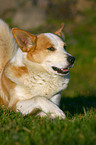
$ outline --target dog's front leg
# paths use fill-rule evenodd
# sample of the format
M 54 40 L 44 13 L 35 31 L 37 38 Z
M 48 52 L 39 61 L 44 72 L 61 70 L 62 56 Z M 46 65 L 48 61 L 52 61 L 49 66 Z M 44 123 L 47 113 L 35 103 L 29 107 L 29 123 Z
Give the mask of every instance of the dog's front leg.
M 50 100 L 57 105 L 60 106 L 61 93 L 57 93 L 57 94 L 53 96 Z
M 16 106 L 17 110 L 18 111 L 25 115 L 30 114 L 34 112 L 34 110 L 39 110 L 43 112 L 43 115 L 39 115 L 42 117 L 42 116 L 46 116 L 46 115 L 51 118 L 54 118 L 59 117 L 59 119 L 65 119 L 65 115 L 61 109 L 56 105 L 52 102 L 46 98 L 44 97 L 37 96 L 35 97 L 34 97 L 31 99 L 20 101 L 18 102 Z
M 57 94 L 53 96 L 50 100 L 55 104 L 58 106 L 60 106 L 61 93 L 57 93 Z M 40 112 L 36 115 L 42 117 L 47 116 L 44 112 Z

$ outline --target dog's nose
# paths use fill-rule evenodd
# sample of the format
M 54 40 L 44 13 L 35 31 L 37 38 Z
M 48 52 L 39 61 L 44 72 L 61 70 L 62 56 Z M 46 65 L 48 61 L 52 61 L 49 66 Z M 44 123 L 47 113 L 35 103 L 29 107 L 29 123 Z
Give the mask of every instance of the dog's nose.
M 67 58 L 67 61 L 71 64 L 73 64 L 75 60 L 75 57 L 69 55 Z

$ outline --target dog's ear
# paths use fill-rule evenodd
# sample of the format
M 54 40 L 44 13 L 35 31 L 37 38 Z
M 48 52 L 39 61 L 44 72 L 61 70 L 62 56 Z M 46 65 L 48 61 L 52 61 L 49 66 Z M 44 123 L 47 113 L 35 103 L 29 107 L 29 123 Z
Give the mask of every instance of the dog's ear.
M 23 30 L 16 28 L 12 28 L 12 32 L 15 39 L 17 43 L 23 52 L 29 52 L 30 50 L 34 50 L 36 46 L 36 35 L 33 35 Z
M 64 39 L 64 35 L 62 31 L 63 31 L 64 25 L 64 23 L 61 23 L 61 27 L 53 34 L 55 34 L 59 36 Z

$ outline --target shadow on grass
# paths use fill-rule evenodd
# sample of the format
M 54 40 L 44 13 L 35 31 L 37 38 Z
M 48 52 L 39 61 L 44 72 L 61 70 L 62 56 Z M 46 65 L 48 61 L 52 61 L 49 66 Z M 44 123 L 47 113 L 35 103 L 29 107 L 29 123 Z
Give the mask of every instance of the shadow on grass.
M 60 107 L 65 113 L 73 116 L 77 114 L 84 114 L 86 111 L 92 109 L 90 108 L 96 109 L 96 95 L 94 94 L 92 95 L 86 95 L 88 96 L 83 95 L 79 95 L 76 97 L 72 98 L 66 97 L 62 97 L 61 102 L 61 106 Z

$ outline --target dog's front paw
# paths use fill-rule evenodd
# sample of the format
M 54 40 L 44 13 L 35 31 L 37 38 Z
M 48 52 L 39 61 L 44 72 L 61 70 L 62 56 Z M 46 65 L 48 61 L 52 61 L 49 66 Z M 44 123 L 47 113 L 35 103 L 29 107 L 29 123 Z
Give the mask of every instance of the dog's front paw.
M 63 112 L 61 109 L 58 113 L 58 111 L 56 112 L 51 112 L 47 113 L 41 112 L 35 116 L 40 116 L 42 118 L 43 117 L 47 117 L 53 119 L 57 118 L 61 119 L 65 119 L 66 117 L 66 116 Z
M 47 117 L 47 114 L 43 112 L 38 113 L 36 116 L 40 116 L 42 118 L 43 117 Z
M 48 113 L 49 118 L 56 119 L 54 118 L 65 119 L 66 117 L 66 116 L 61 109 L 59 112 L 56 112 Z

